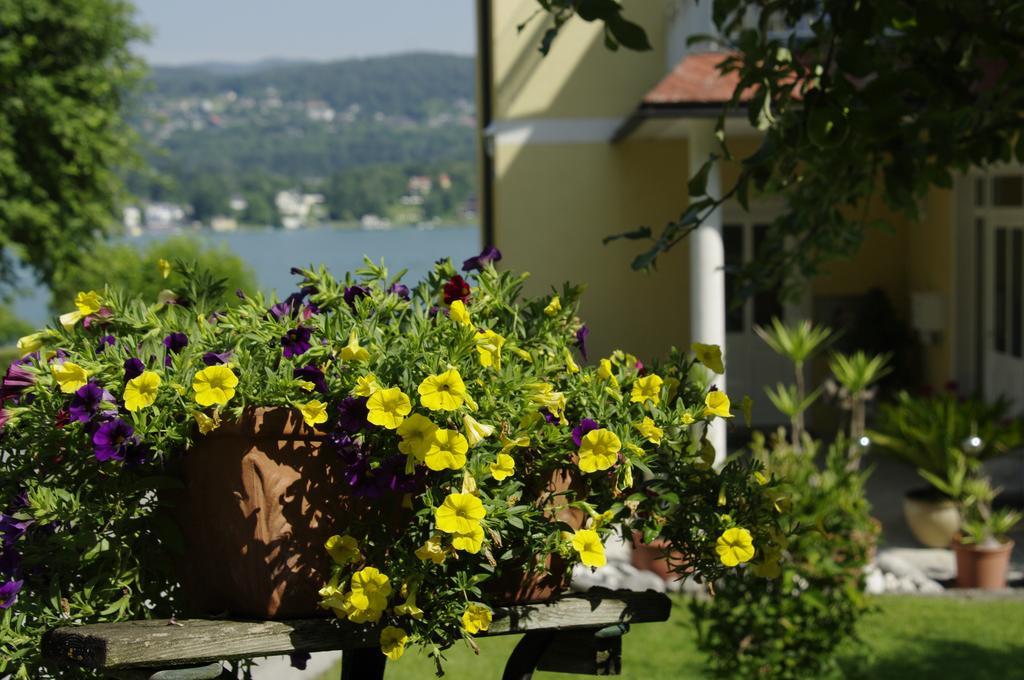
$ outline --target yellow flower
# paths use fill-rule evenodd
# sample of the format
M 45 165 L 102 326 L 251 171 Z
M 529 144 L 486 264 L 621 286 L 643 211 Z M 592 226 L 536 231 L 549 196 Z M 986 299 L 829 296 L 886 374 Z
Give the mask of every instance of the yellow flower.
M 90 373 L 80 366 L 70 361 L 64 361 L 64 362 L 51 365 L 51 373 L 59 385 L 61 392 L 66 393 L 72 393 L 86 384 Z
M 343 566 L 352 562 L 357 562 L 361 557 L 357 540 L 353 537 L 349 535 L 332 535 L 325 543 L 325 548 L 333 561 L 339 565 Z
M 76 310 L 60 315 L 59 321 L 64 328 L 68 330 L 74 327 L 77 322 L 83 318 L 81 313 Z
M 664 434 L 664 430 L 658 427 L 651 417 L 645 417 L 640 423 L 636 424 L 637 430 L 651 443 L 656 444 L 660 444 Z
M 641 377 L 633 383 L 630 402 L 636 402 L 645 403 L 649 400 L 655 405 L 659 404 L 660 400 L 660 391 L 663 384 L 663 379 L 654 373 L 650 375 Z
M 491 473 L 493 478 L 498 481 L 502 481 L 515 473 L 515 462 L 511 455 L 503 453 L 499 453 L 495 462 L 490 464 Z
M 603 543 L 598 533 L 591 529 L 580 529 L 573 534 L 572 541 L 572 546 L 578 553 L 583 564 L 589 567 L 603 567 L 606 563 L 606 558 Z
M 469 532 L 457 532 L 452 535 L 452 548 L 472 554 L 477 554 L 481 549 L 484 536 L 483 528 L 479 525 L 474 525 Z
M 22 354 L 28 354 L 40 350 L 44 344 L 44 339 L 48 334 L 44 331 L 21 337 L 17 342 L 17 347 Z
M 381 387 L 375 375 L 371 374 L 367 374 L 357 378 L 356 387 L 352 390 L 352 394 L 356 396 L 369 397 Z
M 482 366 L 487 367 L 493 366 L 500 367 L 500 356 L 502 347 L 505 342 L 504 337 L 489 329 L 475 334 L 476 348 L 479 355 L 479 360 Z
M 561 309 L 561 305 L 560 300 L 558 295 L 554 295 L 551 299 L 547 306 L 543 310 L 545 314 L 549 316 L 553 316 L 557 314 Z
M 730 411 L 730 401 L 727 395 L 723 392 L 719 390 L 715 390 L 708 393 L 705 400 L 704 416 L 717 416 L 723 418 L 729 418 L 733 417 Z
M 433 423 L 421 414 L 413 414 L 404 420 L 397 428 L 397 433 L 401 438 L 398 447 L 399 451 L 407 455 L 411 455 L 422 461 L 429 449 L 438 426 Z
M 374 567 L 366 567 L 354 573 L 351 580 L 351 602 L 357 609 L 364 610 L 370 609 L 375 610 L 382 610 L 387 607 L 387 599 L 392 591 L 389 578 Z
M 695 418 L 688 412 L 684 412 L 681 416 L 680 420 L 683 426 L 689 426 L 695 422 Z
M 213 417 L 209 416 L 201 411 L 194 411 L 192 414 L 197 423 L 200 433 L 205 435 L 217 429 L 221 423 L 219 415 L 215 410 Z
M 583 438 L 579 451 L 579 460 L 578 465 L 581 470 L 588 473 L 608 469 L 616 463 L 621 446 L 621 441 L 617 435 L 605 428 L 600 428 L 588 432 Z
M 718 345 L 713 344 L 693 343 L 692 348 L 698 360 L 702 364 L 715 373 L 720 375 L 724 373 L 724 366 L 721 349 Z
M 367 401 L 368 414 L 367 419 L 370 423 L 393 430 L 397 428 L 411 411 L 412 407 L 409 397 L 397 387 L 376 390 Z
M 613 386 L 618 386 L 618 381 L 613 372 L 613 367 L 611 361 L 606 358 L 600 360 L 597 372 L 598 378 L 602 380 L 610 380 Z
M 468 633 L 473 634 L 488 630 L 492 620 L 492 614 L 489 608 L 479 604 L 471 603 L 464 612 L 462 618 L 463 627 Z
M 466 453 L 469 447 L 468 442 L 464 436 L 456 430 L 448 429 L 436 429 L 425 455 L 425 462 L 428 468 L 435 471 L 447 469 L 456 470 L 460 469 L 466 464 Z
M 152 405 L 156 401 L 158 389 L 162 381 L 159 375 L 152 371 L 145 371 L 127 382 L 123 395 L 126 409 L 133 412 Z
M 84 317 L 98 312 L 102 305 L 100 297 L 98 293 L 94 291 L 80 292 L 76 295 L 75 304 L 78 313 Z
M 504 435 L 500 435 L 500 441 L 502 445 L 501 453 L 507 453 L 513 449 L 519 447 L 528 447 L 530 444 L 530 437 L 523 435 L 512 440 Z
M 568 348 L 563 349 L 564 354 L 564 358 L 567 372 L 571 374 L 579 373 L 580 369 L 574 360 Z
M 716 541 L 716 551 L 722 564 L 728 567 L 734 567 L 741 563 L 749 562 L 754 556 L 755 552 L 750 532 L 746 529 L 734 527 L 725 531 Z
M 426 541 L 422 546 L 415 551 L 416 557 L 423 561 L 430 561 L 436 564 L 442 564 L 446 556 L 444 549 L 441 544 L 441 540 L 440 536 L 434 536 Z
M 309 381 L 299 379 L 301 380 L 296 380 L 296 385 L 305 391 L 310 392 L 314 390 L 316 386 L 314 383 Z
M 472 321 L 464 303 L 462 300 L 454 300 L 450 306 L 450 318 L 460 324 L 470 326 L 472 325 Z
M 421 619 L 424 613 L 422 609 L 417 606 L 416 601 L 416 593 L 412 592 L 407 598 L 403 604 L 397 605 L 393 608 L 395 615 L 402 616 L 408 616 L 414 619 Z
M 494 433 L 495 429 L 494 425 L 488 425 L 481 423 L 467 414 L 463 416 L 463 423 L 467 441 L 471 447 L 475 446 Z
M 341 349 L 341 357 L 343 361 L 350 362 L 366 361 L 370 358 L 368 350 L 362 347 L 359 343 L 357 331 L 354 328 L 350 333 L 348 344 Z
M 305 424 L 311 427 L 327 421 L 327 409 L 326 404 L 318 400 L 314 400 L 298 406 L 298 409 L 301 413 Z
M 239 382 L 237 377 L 226 365 L 212 365 L 196 373 L 192 386 L 195 393 L 195 401 L 203 406 L 210 406 L 215 404 L 224 405 L 235 396 L 235 388 Z
M 461 407 L 465 400 L 466 394 L 465 384 L 456 368 L 451 368 L 439 374 L 429 376 L 422 381 L 418 388 L 421 403 L 427 408 L 434 411 L 439 410 L 451 411 Z
M 674 400 L 678 393 L 678 389 L 680 385 L 680 379 L 673 377 L 669 377 L 664 380 L 664 383 L 666 391 L 666 402 L 670 403 Z
M 172 267 L 169 261 L 163 258 L 160 258 L 157 263 L 158 270 L 161 275 L 162 279 L 167 279 L 172 272 Z
M 435 518 L 437 529 L 446 533 L 457 533 L 468 534 L 472 532 L 474 527 L 479 526 L 480 521 L 485 517 L 486 511 L 480 499 L 473 495 L 461 493 L 454 493 L 448 495 L 440 507 L 435 510 Z
M 380 647 L 383 654 L 390 660 L 397 660 L 403 655 L 405 647 L 409 640 L 407 633 L 403 629 L 390 625 L 384 627 L 381 631 L 379 639 Z

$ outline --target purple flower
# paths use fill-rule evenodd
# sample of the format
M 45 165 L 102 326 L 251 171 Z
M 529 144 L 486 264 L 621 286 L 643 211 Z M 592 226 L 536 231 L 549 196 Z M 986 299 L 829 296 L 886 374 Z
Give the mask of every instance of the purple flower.
M 283 349 L 283 353 L 286 358 L 290 358 L 300 356 L 310 349 L 311 345 L 309 341 L 311 336 L 311 329 L 301 326 L 299 326 L 286 332 L 285 336 L 281 337 L 281 345 Z
M 235 294 L 240 300 L 245 300 L 246 296 L 244 292 L 240 289 L 236 289 Z
M 342 431 L 351 434 L 356 434 L 368 426 L 367 416 L 368 418 L 367 398 L 361 397 L 349 396 L 342 400 L 338 407 L 338 428 Z
M 90 381 L 76 391 L 72 397 L 69 408 L 69 413 L 72 418 L 81 422 L 88 422 L 97 412 L 102 402 L 113 402 L 114 398 L 110 393 L 101 387 L 98 383 Z
M 101 425 L 92 438 L 95 449 L 95 456 L 98 461 L 116 460 L 121 461 L 125 459 L 130 449 L 136 442 L 134 436 L 134 428 L 127 422 L 118 417 Z
M 320 309 L 315 303 L 309 303 L 303 307 L 302 312 L 302 316 L 303 320 L 307 320 L 314 315 L 320 313 Z
M 397 282 L 390 287 L 389 292 L 403 300 L 409 301 L 410 297 L 410 289 L 404 284 Z
M 176 354 L 181 352 L 189 343 L 188 337 L 184 333 L 178 332 L 172 332 L 163 339 L 164 346 L 172 353 Z
M 0 584 L 0 609 L 7 609 L 14 605 L 18 599 L 18 595 L 22 588 L 23 584 L 23 580 L 12 580 Z
M 226 364 L 232 355 L 232 351 L 221 352 L 223 353 L 207 352 L 202 357 L 202 362 L 207 366 Z
M 600 428 L 600 425 L 596 421 L 586 418 L 582 418 L 577 425 L 572 431 L 572 438 L 576 446 L 580 447 L 584 436 L 589 432 Z
M 300 276 L 304 276 L 305 274 L 301 268 L 297 267 L 291 267 L 290 270 L 290 274 Z
M 126 382 L 142 374 L 145 370 L 145 366 L 141 360 L 137 358 L 130 358 L 124 362 L 124 381 Z
M 462 266 L 462 270 L 467 272 L 472 270 L 483 271 L 486 265 L 501 260 L 502 256 L 501 252 L 494 246 L 486 246 L 479 255 L 470 258 L 464 261 Z
M 389 456 L 375 468 L 371 466 L 366 456 L 361 454 L 355 457 L 345 470 L 344 477 L 354 496 L 372 499 L 379 498 L 388 493 L 400 493 L 413 492 L 422 489 L 426 477 L 425 468 L 420 467 L 412 474 L 405 474 L 406 457 L 402 455 Z
M 589 328 L 585 324 L 576 331 L 576 340 L 575 345 L 584 360 L 587 360 L 586 339 L 590 332 Z
M 99 339 L 97 348 L 96 353 L 103 353 L 108 346 L 114 346 L 116 343 L 116 338 L 112 335 L 106 335 Z
M 558 423 L 558 419 L 551 411 L 546 408 L 541 408 L 539 412 L 549 424 L 554 424 Z
M 314 384 L 316 390 L 323 394 L 327 395 L 327 387 L 324 374 L 317 366 L 311 364 L 304 367 L 293 369 L 293 377 L 300 380 L 308 381 Z
M 449 305 L 456 300 L 460 300 L 464 302 L 469 298 L 471 290 L 469 284 L 460 275 L 456 275 L 443 285 L 443 297 L 445 304 Z
M 343 295 L 345 301 L 353 311 L 355 308 L 355 301 L 369 295 L 369 291 L 363 287 L 358 285 L 355 285 L 345 288 Z
M 8 514 L 0 513 L 0 534 L 3 538 L 3 544 L 12 545 L 18 539 L 25 534 L 27 530 L 35 521 L 31 519 L 17 519 L 14 515 Z
M 22 391 L 35 383 L 35 375 L 15 362 L 9 366 L 5 375 L 0 383 L 0 401 L 6 401 L 6 400 L 19 397 Z

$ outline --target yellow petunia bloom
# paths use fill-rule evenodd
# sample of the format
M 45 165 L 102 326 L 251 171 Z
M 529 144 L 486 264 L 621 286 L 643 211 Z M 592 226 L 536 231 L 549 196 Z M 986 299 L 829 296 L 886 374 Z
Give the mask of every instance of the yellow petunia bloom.
M 640 377 L 633 384 L 630 401 L 645 404 L 648 400 L 657 406 L 660 402 L 660 392 L 664 381 L 661 377 L 655 374 Z
M 200 433 L 205 435 L 217 429 L 221 424 L 219 413 L 215 411 L 212 417 L 200 411 L 193 411 L 192 415 L 198 426 Z
M 327 405 L 319 400 L 313 400 L 304 404 L 298 406 L 298 409 L 302 415 L 304 421 L 307 426 L 313 427 L 318 424 L 326 422 L 328 418 L 327 413 Z
M 76 295 L 75 304 L 78 313 L 84 317 L 96 313 L 101 309 L 102 305 L 101 299 L 99 295 L 96 291 L 90 291 L 86 292 L 80 292 Z
M 608 469 L 617 462 L 618 454 L 621 450 L 621 441 L 617 435 L 605 428 L 599 428 L 589 432 L 583 437 L 579 451 L 579 460 L 578 465 L 581 470 L 588 473 Z
M 475 334 L 476 347 L 481 365 L 485 367 L 495 366 L 500 368 L 501 350 L 505 342 L 504 337 L 496 333 L 491 329 L 481 332 Z
M 551 299 L 547 306 L 543 310 L 545 314 L 549 316 L 553 316 L 557 314 L 562 309 L 560 300 L 558 295 L 554 295 Z
M 369 606 L 375 609 L 382 609 L 386 607 L 386 598 L 392 593 L 389 577 L 373 567 L 366 567 L 354 573 L 351 580 L 350 588 L 353 593 L 359 593 L 371 601 Z M 359 607 L 364 609 L 367 607 Z
M 402 629 L 398 627 L 388 625 L 382 629 L 379 638 L 380 647 L 383 654 L 390 660 L 397 660 L 403 655 L 405 647 L 409 640 L 408 634 Z
M 719 390 L 715 390 L 708 393 L 705 400 L 704 416 L 715 416 L 723 418 L 730 418 L 734 416 L 730 413 L 730 401 L 727 395 L 723 392 Z
M 463 424 L 467 441 L 470 447 L 474 447 L 482 441 L 493 434 L 495 430 L 494 426 L 481 423 L 466 413 L 463 417 Z
M 651 417 L 645 417 L 641 422 L 636 424 L 637 429 L 651 444 L 660 444 L 664 434 L 664 430 L 658 427 Z
M 439 427 L 421 414 L 414 414 L 403 420 L 396 431 L 401 438 L 398 447 L 399 451 L 407 455 L 413 456 L 418 460 L 423 461 L 437 431 Z
M 195 393 L 195 401 L 202 406 L 210 406 L 215 404 L 224 405 L 234 397 L 238 379 L 231 369 L 224 365 L 215 365 L 207 367 L 195 374 L 192 386 Z
M 746 529 L 734 527 L 725 531 L 716 541 L 716 551 L 723 566 L 734 567 L 741 563 L 749 562 L 755 556 L 755 550 L 750 532 Z
M 613 367 L 611 361 L 606 358 L 600 360 L 597 372 L 598 378 L 602 380 L 610 380 L 613 386 L 618 387 L 618 381 L 613 372 Z
M 725 369 L 724 366 L 721 349 L 718 345 L 713 344 L 693 343 L 692 348 L 699 362 L 715 373 L 720 375 L 724 374 Z
M 38 351 L 44 346 L 44 339 L 48 333 L 44 331 L 21 337 L 17 342 L 17 348 L 23 355 Z
M 65 361 L 51 365 L 51 372 L 63 393 L 72 393 L 86 384 L 90 373 L 77 364 L 69 361 Z
M 418 387 L 418 392 L 420 396 L 420 400 L 424 407 L 435 411 L 439 410 L 452 411 L 462 406 L 467 394 L 465 384 L 456 368 L 451 368 L 439 374 L 429 376 L 422 381 Z
M 575 532 L 572 537 L 572 547 L 579 555 L 582 563 L 589 567 L 601 567 L 606 565 L 606 558 L 603 543 L 598 533 L 591 529 L 580 529 Z
M 481 550 L 484 536 L 483 528 L 479 525 L 474 525 L 469 532 L 457 532 L 452 535 L 452 548 L 472 554 L 477 554 Z
M 299 379 L 301 380 L 296 380 L 296 385 L 305 391 L 309 392 L 313 391 L 316 387 L 314 383 L 309 381 Z
M 367 419 L 370 423 L 386 428 L 394 430 L 402 423 L 406 415 L 412 411 L 411 399 L 397 387 L 376 390 L 367 401 L 368 414 Z
M 681 415 L 680 420 L 683 426 L 689 426 L 695 422 L 695 418 L 688 412 L 685 412 Z
M 382 388 L 375 375 L 371 374 L 367 374 L 357 378 L 356 384 L 351 393 L 356 396 L 369 397 L 375 392 Z
M 423 561 L 430 561 L 436 564 L 442 564 L 445 560 L 446 554 L 441 542 L 440 536 L 434 536 L 429 539 L 419 548 L 415 552 L 416 557 Z
M 425 455 L 425 462 L 428 468 L 435 471 L 448 469 L 457 470 L 465 466 L 466 460 L 466 453 L 469 447 L 468 442 L 464 436 L 456 430 L 448 429 L 436 429 Z
M 451 304 L 449 314 L 452 320 L 462 325 L 471 326 L 472 322 L 466 306 L 462 300 L 454 300 Z
M 160 274 L 163 279 L 167 279 L 172 272 L 172 267 L 169 261 L 163 258 L 160 258 L 157 263 L 157 267 Z
M 341 349 L 341 357 L 344 362 L 354 362 L 367 361 L 370 357 L 368 350 L 362 347 L 359 343 L 357 331 L 354 328 L 350 333 L 348 344 Z
M 394 614 L 398 616 L 408 616 L 414 619 L 422 619 L 424 614 L 423 610 L 416 605 L 416 593 L 412 592 L 407 598 L 403 604 L 397 605 L 393 608 Z
M 571 374 L 576 374 L 581 370 L 574 360 L 568 348 L 563 349 L 564 354 L 564 358 L 567 372 Z
M 495 462 L 490 464 L 490 470 L 493 478 L 498 481 L 502 481 L 515 473 L 515 461 L 510 455 L 503 453 L 499 453 Z
M 468 633 L 473 634 L 488 630 L 492 621 L 492 613 L 490 609 L 485 606 L 474 603 L 470 603 L 462 616 L 463 627 Z
M 526 447 L 530 445 L 530 439 L 527 435 L 520 436 L 514 439 L 510 439 L 504 435 L 500 435 L 500 441 L 502 445 L 501 453 L 507 453 L 513 449 Z
M 123 396 L 126 410 L 133 412 L 152 405 L 156 401 L 158 389 L 162 381 L 160 376 L 152 371 L 145 371 L 136 377 L 128 381 L 125 387 Z
M 332 535 L 325 543 L 325 548 L 332 559 L 337 564 L 343 566 L 360 560 L 362 556 L 360 552 L 357 540 L 353 537 L 349 535 Z
M 479 526 L 480 521 L 485 517 L 486 511 L 480 499 L 474 495 L 462 493 L 454 493 L 448 495 L 442 504 L 435 511 L 435 521 L 438 530 L 449 534 L 458 533 L 468 534 L 472 532 L 474 527 Z

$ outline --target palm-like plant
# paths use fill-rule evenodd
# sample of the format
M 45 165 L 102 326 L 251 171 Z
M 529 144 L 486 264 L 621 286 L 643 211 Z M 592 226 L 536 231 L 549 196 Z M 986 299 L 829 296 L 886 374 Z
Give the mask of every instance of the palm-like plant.
M 866 431 L 866 405 L 875 395 L 875 383 L 891 371 L 888 365 L 890 354 L 869 355 L 861 350 L 849 355 L 833 353 L 829 360 L 829 367 L 835 379 L 839 384 L 837 391 L 841 407 L 850 411 L 851 464 L 855 466 L 859 464 L 860 453 L 864 450 L 859 444 Z

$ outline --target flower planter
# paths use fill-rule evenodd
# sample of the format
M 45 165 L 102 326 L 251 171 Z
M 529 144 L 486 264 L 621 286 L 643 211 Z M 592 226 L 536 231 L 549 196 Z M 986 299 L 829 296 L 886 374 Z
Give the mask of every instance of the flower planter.
M 991 547 L 961 544 L 958 540 L 953 543 L 957 567 L 956 585 L 960 588 L 977 588 L 987 590 L 1003 589 L 1007 587 L 1007 574 L 1014 542 L 1010 541 Z
M 660 538 L 648 543 L 644 543 L 639 532 L 634 532 L 633 539 L 633 547 L 631 559 L 632 565 L 637 569 L 650 571 L 656 574 L 663 580 L 667 582 L 679 580 L 683 578 L 677 574 L 672 565 L 679 565 L 683 560 L 682 552 L 674 551 L 668 552 L 671 544 L 668 540 Z
M 925 546 L 933 548 L 948 548 L 960 529 L 961 521 L 959 511 L 955 502 L 932 488 L 912 490 L 905 495 L 903 505 L 905 518 L 915 538 Z

